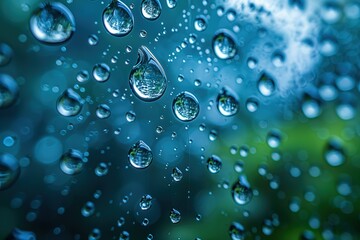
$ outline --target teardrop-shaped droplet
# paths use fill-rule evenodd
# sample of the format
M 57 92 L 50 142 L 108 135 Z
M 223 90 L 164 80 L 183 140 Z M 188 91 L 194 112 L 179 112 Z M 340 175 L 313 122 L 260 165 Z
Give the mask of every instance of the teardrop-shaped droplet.
M 341 143 L 338 139 L 332 138 L 327 143 L 324 154 L 324 157 L 327 163 L 331 166 L 336 167 L 341 165 L 345 163 L 346 157 L 344 149 Z
M 133 14 L 127 5 L 122 2 L 123 1 L 117 0 L 112 0 L 112 2 L 104 9 L 102 19 L 103 19 L 103 23 L 107 31 L 114 36 L 118 37 L 122 37 L 125 36 L 130 33 L 133 28 L 134 24 L 134 18 Z
M 220 159 L 221 158 L 215 155 L 213 155 L 209 158 L 208 158 L 207 162 L 207 166 L 210 173 L 217 173 L 221 170 L 222 166 L 222 160 Z
M 176 7 L 177 3 L 177 0 L 166 0 L 168 8 L 172 9 Z
M 69 9 L 61 3 L 57 2 L 43 4 L 43 5 L 34 12 L 30 20 L 30 29 L 34 37 L 41 42 L 49 44 L 53 44 L 62 43 L 70 39 L 75 31 L 75 21 L 73 15 Z
M 74 175 L 80 173 L 83 169 L 84 166 L 83 155 L 81 151 L 73 149 L 69 149 L 68 151 L 61 156 L 60 161 L 60 169 L 66 174 L 70 175 Z
M 13 55 L 13 51 L 9 45 L 4 43 L 0 43 L 0 66 L 4 66 L 8 64 L 11 60 Z
M 141 12 L 144 18 L 148 19 L 149 20 L 154 20 L 158 19 L 161 14 L 162 8 L 161 4 L 159 0 L 142 0 L 141 7 Z
M 170 215 L 169 215 L 171 222 L 175 224 L 180 222 L 181 218 L 181 213 L 177 210 L 173 208 L 170 212 Z
M 146 143 L 141 140 L 135 144 L 131 147 L 128 153 L 128 157 L 129 161 L 133 167 L 142 169 L 148 167 L 151 163 L 153 159 L 153 154 L 150 148 Z
M 194 120 L 198 115 L 200 110 L 199 103 L 197 99 L 194 95 L 190 93 L 185 91 L 186 92 L 182 92 L 176 96 L 176 97 L 173 101 L 172 107 L 175 115 L 178 119 L 185 122 Z
M 103 63 L 99 63 L 94 65 L 92 73 L 93 73 L 93 77 L 94 77 L 96 81 L 101 82 L 103 82 L 107 81 L 110 77 L 110 68 L 107 64 Z
M 253 196 L 253 194 L 252 190 L 249 185 L 245 177 L 244 176 L 240 176 L 238 181 L 235 182 L 232 187 L 232 191 L 231 191 L 234 202 L 240 205 L 244 205 L 250 202 Z
M 97 107 L 96 112 L 96 116 L 101 119 L 105 119 L 110 117 L 111 115 L 111 111 L 110 107 L 106 104 L 101 104 Z
M 147 195 L 142 196 L 141 201 L 140 199 L 139 205 L 142 210 L 148 210 L 152 205 L 152 196 L 147 194 Z
M 154 101 L 160 98 L 164 93 L 167 86 L 167 79 L 164 70 L 161 65 L 155 57 L 146 46 L 141 46 L 138 51 L 138 61 L 136 65 L 132 69 L 130 73 L 129 80 L 130 85 L 132 90 L 137 97 L 144 101 Z
M 11 76 L 4 74 L 0 74 L 0 109 L 6 108 L 11 106 L 15 103 L 18 98 L 19 94 L 19 88 L 17 83 Z
M 221 92 L 217 97 L 217 107 L 219 112 L 224 116 L 232 116 L 236 114 L 238 110 L 238 102 L 235 96 L 229 90 L 224 88 Z
M 58 98 L 57 103 L 57 110 L 61 115 L 66 116 L 74 116 L 80 113 L 81 110 L 83 105 L 83 100 L 80 96 L 80 95 L 76 93 L 73 89 L 69 88 L 70 89 L 65 90 L 62 95 Z
M 272 77 L 270 77 L 266 72 L 262 73 L 259 79 L 257 84 L 259 92 L 264 96 L 269 96 L 273 94 L 275 90 L 275 83 Z
M 180 182 L 183 177 L 183 174 L 181 170 L 177 167 L 175 167 L 175 169 L 174 167 L 171 175 L 174 181 L 178 182 L 179 180 Z
M 7 153 L 3 153 L 5 154 L 0 154 L 0 191 L 8 188 L 15 183 L 20 174 L 20 168 L 18 160 L 12 155 Z
M 245 238 L 245 230 L 242 224 L 241 224 L 237 222 L 232 222 L 229 228 L 229 234 L 232 240 L 244 240 Z
M 237 53 L 237 49 L 235 41 L 232 33 L 229 31 L 225 29 L 220 29 L 215 35 L 212 41 L 213 50 L 216 56 L 221 59 L 229 59 L 233 58 L 236 54 Z

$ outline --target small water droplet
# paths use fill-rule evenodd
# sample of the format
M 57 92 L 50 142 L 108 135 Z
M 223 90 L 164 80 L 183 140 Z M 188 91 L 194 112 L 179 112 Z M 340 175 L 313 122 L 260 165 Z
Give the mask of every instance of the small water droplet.
M 216 56 L 221 59 L 230 59 L 234 57 L 236 55 L 237 51 L 236 44 L 232 33 L 229 31 L 225 29 L 220 29 L 215 35 L 212 42 L 213 49 L 215 53 Z
M 4 43 L 0 43 L 0 66 L 4 66 L 10 63 L 11 60 L 13 55 L 13 51 L 9 45 Z
M 178 182 L 179 180 L 180 182 L 183 177 L 183 174 L 181 170 L 177 167 L 175 167 L 175 169 L 174 167 L 171 175 L 174 181 Z
M 150 165 L 153 159 L 153 154 L 150 148 L 146 143 L 141 140 L 135 144 L 131 147 L 128 153 L 128 158 L 130 162 L 133 167 L 141 169 L 146 168 Z
M 122 231 L 119 236 L 119 239 L 117 240 L 130 240 L 130 234 L 126 231 Z
M 89 201 L 85 203 L 81 210 L 81 213 L 84 217 L 88 217 L 94 214 L 95 210 L 95 206 L 93 202 Z
M 159 0 L 142 0 L 141 7 L 141 12 L 144 18 L 148 19 L 149 20 L 155 20 L 159 18 L 161 14 L 162 8 L 161 4 Z
M 110 77 L 110 68 L 107 64 L 103 63 L 99 63 L 99 64 L 94 65 L 92 73 L 95 80 L 99 82 L 103 82 L 107 81 Z
M 194 26 L 195 30 L 200 31 L 198 32 L 204 31 L 207 27 L 207 22 L 205 16 L 201 16 L 203 15 L 196 17 L 194 22 Z
M 131 32 L 133 28 L 134 24 L 134 18 L 133 14 L 127 5 L 122 2 L 123 1 L 117 0 L 112 0 L 112 2 L 104 9 L 102 17 L 103 23 L 105 27 L 106 30 L 112 35 L 117 37 L 121 37 L 125 36 Z
M 168 8 L 172 9 L 176 7 L 177 3 L 177 0 L 166 0 L 166 1 Z
M 111 111 L 110 107 L 106 104 L 101 104 L 97 107 L 96 112 L 96 116 L 101 119 L 105 119 L 110 117 L 111 115 Z
M 70 149 L 60 157 L 60 169 L 66 174 L 70 175 L 74 175 L 79 173 L 83 170 L 84 166 L 83 155 L 79 150 L 71 149 Z
M 88 41 L 89 45 L 93 46 L 97 45 L 99 40 L 97 35 L 93 34 L 91 34 L 88 39 Z
M 341 165 L 344 164 L 346 159 L 345 152 L 342 145 L 340 141 L 334 138 L 332 139 L 330 139 L 327 143 L 324 154 L 324 157 L 327 163 L 331 166 L 336 167 Z
M 177 210 L 173 208 L 170 212 L 170 215 L 169 215 L 171 222 L 175 224 L 180 222 L 181 218 L 181 213 Z
M 259 79 L 257 84 L 259 92 L 264 96 L 269 96 L 273 94 L 275 90 L 275 83 L 272 77 L 270 77 L 266 72 L 262 73 Z
M 148 210 L 152 205 L 152 196 L 147 194 L 147 195 L 142 196 L 141 201 L 140 199 L 139 205 L 142 210 Z
M 131 111 L 130 111 L 126 113 L 126 119 L 128 122 L 132 122 L 135 121 L 136 117 L 136 116 L 135 112 Z
M 83 70 L 79 72 L 78 73 L 76 77 L 77 81 L 80 82 L 87 82 L 89 79 L 89 72 L 87 70 Z
M 234 94 L 228 89 L 223 88 L 221 92 L 217 97 L 217 107 L 219 111 L 223 116 L 227 116 L 227 117 L 235 115 L 238 111 L 238 102 Z
M 80 97 L 80 95 L 70 88 L 68 88 L 68 89 L 64 91 L 60 97 L 58 98 L 56 106 L 57 106 L 57 111 L 62 115 L 67 117 L 72 116 L 79 114 L 82 109 L 83 104 L 84 100 Z
M 209 171 L 209 172 L 213 173 L 217 173 L 221 170 L 222 166 L 222 160 L 220 159 L 221 158 L 215 155 L 212 155 L 209 159 L 208 157 L 207 163 L 207 167 Z
M 267 137 L 266 141 L 267 141 L 268 146 L 272 148 L 278 148 L 280 146 L 281 140 L 281 133 L 277 130 L 272 130 L 268 133 Z
M 0 154 L 0 191 L 8 188 L 15 183 L 18 178 L 20 174 L 20 168 L 18 160 L 12 155 L 7 153 L 3 153 L 5 154 Z
M 100 177 L 103 176 L 104 176 L 108 173 L 109 169 L 108 165 L 106 163 L 102 162 L 100 163 L 99 163 L 97 167 L 95 169 L 95 174 Z
M 200 108 L 199 103 L 197 99 L 194 95 L 190 93 L 185 91 L 186 92 L 182 92 L 176 96 L 176 97 L 173 101 L 172 108 L 175 115 L 178 119 L 185 122 L 194 120 L 198 115 L 200 110 Z
M 251 97 L 247 99 L 246 104 L 246 109 L 250 112 L 256 112 L 259 106 L 259 102 L 257 98 L 253 97 Z
M 241 224 L 237 222 L 232 222 L 229 228 L 229 234 L 232 240 L 244 240 L 245 238 L 245 230 L 242 224 Z
M 15 103 L 19 96 L 19 88 L 17 83 L 11 76 L 4 74 L 0 74 L 0 109 L 2 109 L 7 108 L 11 106 Z
M 101 239 L 101 235 L 102 237 L 100 229 L 96 228 L 94 228 L 91 232 L 88 237 L 88 240 L 97 240 Z
M 240 205 L 244 205 L 250 202 L 253 196 L 253 192 L 244 176 L 240 176 L 238 180 L 232 185 L 232 191 L 231 191 L 234 202 Z

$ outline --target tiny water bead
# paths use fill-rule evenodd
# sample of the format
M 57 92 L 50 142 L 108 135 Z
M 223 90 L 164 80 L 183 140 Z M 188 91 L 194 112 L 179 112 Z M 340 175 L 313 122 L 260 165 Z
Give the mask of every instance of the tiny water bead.
M 17 100 L 19 96 L 19 87 L 17 83 L 10 75 L 4 74 L 0 74 L 0 109 L 8 108 L 9 107 L 13 105 Z
M 95 80 L 99 82 L 103 82 L 107 81 L 110 77 L 110 68 L 107 64 L 103 63 L 99 63 L 99 64 L 94 65 L 92 73 Z
M 238 102 L 235 96 L 229 90 L 224 88 L 221 92 L 217 97 L 217 106 L 218 110 L 222 115 L 227 117 L 235 115 L 238 111 Z
M 246 100 L 246 108 L 249 112 L 253 113 L 251 112 L 256 112 L 258 109 L 259 105 L 259 101 L 258 99 L 254 97 L 251 97 Z
M 275 90 L 275 83 L 272 77 L 269 77 L 271 76 L 264 72 L 263 72 L 260 77 L 257 84 L 258 89 L 261 94 L 262 95 L 267 97 L 273 94 Z
M 7 153 L 3 153 L 5 154 L 0 154 L 0 191 L 8 188 L 14 184 L 18 178 L 20 174 L 20 168 L 18 160 L 12 155 Z
M 231 191 L 234 202 L 240 205 L 244 205 L 248 203 L 252 200 L 253 194 L 253 192 L 244 176 L 240 176 L 238 180 L 232 185 L 232 189 Z
M 89 45 L 94 46 L 98 44 L 99 39 L 97 35 L 93 34 L 91 34 L 88 39 L 88 41 Z
M 75 31 L 75 21 L 73 15 L 69 9 L 61 3 L 57 2 L 47 3 L 43 4 L 35 11 L 30 19 L 30 29 L 33 35 L 38 41 L 49 44 L 57 44 L 62 43 L 70 39 Z
M 83 153 L 78 150 L 74 149 L 70 149 L 60 157 L 60 169 L 66 174 L 70 175 L 74 175 L 79 173 L 84 169 Z
M 210 173 L 217 173 L 221 170 L 222 166 L 222 160 L 220 159 L 221 158 L 215 155 L 212 155 L 212 156 L 208 158 L 207 163 L 207 167 Z
M 147 194 L 147 195 L 142 196 L 141 201 L 140 199 L 139 205 L 142 210 L 148 210 L 152 205 L 152 196 Z
M 128 155 L 129 162 L 130 162 L 133 167 L 141 169 L 147 168 L 151 163 L 153 159 L 153 154 L 150 148 L 146 143 L 141 140 L 140 140 L 130 148 Z
M 141 12 L 144 18 L 150 20 L 155 20 L 159 18 L 161 14 L 162 8 L 161 4 L 159 0 L 142 0 L 141 5 Z
M 178 182 L 182 180 L 183 176 L 183 174 L 181 170 L 177 167 L 175 167 L 175 169 L 174 167 L 171 175 L 174 181 Z
M 199 114 L 200 108 L 199 103 L 196 97 L 191 93 L 185 91 L 177 95 L 172 104 L 172 108 L 175 115 L 179 120 L 186 122 L 194 120 L 198 115 Z
M 100 177 L 103 176 L 104 176 L 108 173 L 109 169 L 108 165 L 106 163 L 102 162 L 95 168 L 95 174 Z
M 71 117 L 69 116 L 74 116 L 80 113 L 81 112 L 84 100 L 80 97 L 80 95 L 70 88 L 68 88 L 68 89 L 64 91 L 60 97 L 58 98 L 56 106 L 57 106 L 57 110 L 62 116 Z
M 133 14 L 129 8 L 126 4 L 119 0 L 112 0 L 112 2 L 104 9 L 102 17 L 103 23 L 105 27 L 106 30 L 112 35 L 117 37 L 121 37 L 125 36 L 131 32 L 133 28 L 134 24 L 134 18 Z
M 241 224 L 237 222 L 232 222 L 229 228 L 229 234 L 232 240 L 244 240 L 245 238 L 245 229 L 242 224 Z
M 207 27 L 207 22 L 205 16 L 201 16 L 203 15 L 196 17 L 194 22 L 194 26 L 195 30 L 200 31 L 198 32 L 204 31 Z
M 119 239 L 117 240 L 130 240 L 130 236 L 129 232 L 125 231 L 122 231 L 119 236 Z
M 4 66 L 10 63 L 11 60 L 13 55 L 13 51 L 9 45 L 5 43 L 0 43 L 0 66 Z
M 331 166 L 336 167 L 344 164 L 346 159 L 346 157 L 344 149 L 340 141 L 341 140 L 335 139 L 337 138 L 332 138 L 327 142 L 324 153 L 324 157 L 327 163 Z
M 180 222 L 181 218 L 181 213 L 177 210 L 173 208 L 170 212 L 169 219 L 170 217 L 171 222 L 175 224 Z
M 81 210 L 81 212 L 82 216 L 87 217 L 88 217 L 94 214 L 95 210 L 95 206 L 93 202 L 89 201 L 85 203 Z
M 225 29 L 221 29 L 216 32 L 216 33 L 212 41 L 212 44 L 213 50 L 216 56 L 221 59 L 229 59 L 233 58 L 236 54 L 237 53 L 237 49 L 235 41 L 233 35 L 229 30 Z
M 111 115 L 111 111 L 110 107 L 106 104 L 101 104 L 97 107 L 96 112 L 96 116 L 101 119 L 105 119 L 110 117 Z
M 166 1 L 168 8 L 172 9 L 176 7 L 177 3 L 177 0 L 166 0 Z
M 266 140 L 269 147 L 274 148 L 278 148 L 280 146 L 281 140 L 281 135 L 280 131 L 276 130 L 272 130 L 267 134 L 267 138 Z
M 162 97 L 166 89 L 167 85 L 167 79 L 163 68 L 156 58 L 147 47 L 141 46 L 138 50 L 138 59 L 137 64 L 133 66 L 129 76 L 129 83 L 134 94 L 140 99 L 144 101 L 154 101 Z
M 135 121 L 136 117 L 136 115 L 134 111 L 130 111 L 126 113 L 126 118 L 127 122 L 131 122 Z
M 89 72 L 87 70 L 83 70 L 79 72 L 78 73 L 76 76 L 76 80 L 79 82 L 83 83 L 88 81 L 90 76 Z
M 101 233 L 100 229 L 96 228 L 94 228 L 90 233 L 88 237 L 88 240 L 97 240 L 101 239 L 102 234 Z

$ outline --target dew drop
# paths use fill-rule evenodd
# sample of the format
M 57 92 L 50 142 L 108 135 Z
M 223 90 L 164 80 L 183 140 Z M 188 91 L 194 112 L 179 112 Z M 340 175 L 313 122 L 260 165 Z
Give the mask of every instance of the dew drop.
M 87 202 L 86 202 L 84 206 L 81 208 L 81 212 L 82 216 L 87 217 L 89 217 L 94 214 L 95 210 L 95 206 L 93 202 L 89 201 Z
M 207 167 L 210 173 L 217 173 L 221 170 L 222 166 L 222 160 L 220 159 L 221 158 L 215 155 L 212 155 L 209 159 L 208 157 L 207 163 Z
M 78 73 L 76 77 L 77 81 L 80 82 L 87 82 L 89 79 L 89 72 L 87 70 L 83 70 L 79 72 Z
M 119 236 L 119 239 L 117 240 L 130 240 L 130 234 L 126 231 L 122 231 Z
M 126 113 L 126 119 L 128 122 L 132 122 L 135 121 L 136 117 L 136 116 L 135 112 L 131 111 L 130 111 Z
M 3 109 L 11 106 L 15 103 L 18 98 L 19 94 L 19 88 L 17 83 L 11 76 L 4 74 L 0 74 L 0 109 Z
M 148 210 L 152 205 L 152 196 L 147 194 L 147 195 L 142 196 L 141 201 L 140 199 L 139 205 L 142 210 Z
M 132 90 L 137 97 L 144 101 L 154 101 L 160 98 L 164 94 L 167 84 L 167 79 L 164 70 L 161 65 L 155 57 L 146 46 L 141 46 L 138 50 L 138 60 L 136 65 L 132 69 L 130 73 L 129 80 L 130 85 Z
M 93 46 L 97 45 L 99 40 L 97 36 L 98 35 L 93 34 L 89 36 L 88 41 L 89 45 Z
M 20 174 L 20 168 L 18 160 L 12 155 L 7 153 L 3 153 L 5 154 L 0 154 L 0 191 L 8 188 L 15 183 L 18 178 Z
M 267 138 L 266 140 L 269 147 L 274 148 L 278 148 L 280 146 L 281 140 L 281 133 L 277 130 L 273 130 L 268 133 Z
M 84 100 L 80 97 L 80 95 L 70 88 L 68 88 L 68 89 L 64 91 L 57 101 L 57 111 L 62 115 L 67 117 L 72 116 L 79 114 L 82 108 Z
M 345 152 L 342 145 L 340 141 L 334 138 L 328 141 L 326 146 L 325 148 L 324 157 L 327 163 L 331 166 L 336 167 L 341 165 L 344 164 L 344 163 L 346 159 Z
M 268 74 L 264 72 L 265 73 L 262 73 L 259 79 L 257 84 L 259 92 L 264 96 L 269 96 L 273 94 L 275 90 L 275 83 L 273 79 Z
M 0 43 L 0 66 L 4 66 L 10 63 L 11 60 L 13 55 L 13 51 L 10 46 L 4 43 Z
M 79 150 L 71 149 L 70 149 L 60 157 L 60 169 L 66 174 L 70 175 L 74 175 L 79 173 L 83 170 L 84 166 L 83 155 Z
M 173 208 L 170 212 L 170 215 L 169 215 L 171 222 L 175 224 L 180 222 L 181 218 L 181 213 L 177 210 Z
M 177 0 L 166 0 L 166 1 L 168 8 L 172 9 L 176 7 L 177 3 Z
M 246 102 L 246 109 L 250 112 L 255 112 L 257 111 L 259 106 L 259 102 L 257 98 L 253 97 L 251 97 L 247 99 Z
M 222 115 L 227 117 L 235 115 L 238 111 L 238 102 L 234 94 L 232 94 L 230 90 L 223 88 L 221 92 L 217 97 L 217 106 L 218 110 Z
M 99 63 L 99 64 L 94 65 L 92 73 L 96 81 L 100 82 L 104 82 L 108 80 L 110 76 L 110 68 L 107 64 L 103 63 Z
M 133 14 L 127 5 L 122 2 L 123 1 L 117 0 L 112 0 L 112 2 L 104 9 L 102 17 L 103 23 L 105 27 L 106 30 L 112 35 L 117 37 L 121 37 L 125 36 L 131 32 L 133 28 L 134 24 L 134 18 Z
M 186 122 L 194 120 L 198 115 L 199 114 L 200 108 L 199 103 L 197 99 L 194 95 L 190 93 L 185 91 L 186 92 L 182 92 L 176 96 L 176 97 L 173 101 L 172 108 L 175 115 L 179 120 Z
M 153 154 L 150 148 L 146 143 L 141 140 L 135 144 L 131 147 L 128 153 L 128 157 L 129 161 L 133 167 L 141 169 L 147 168 L 151 163 L 153 159 Z
M 101 104 L 97 107 L 96 112 L 96 116 L 101 119 L 105 119 L 110 117 L 111 115 L 111 111 L 110 107 L 106 104 Z
M 141 12 L 144 18 L 148 19 L 149 20 L 155 20 L 159 18 L 161 14 L 162 8 L 161 4 L 159 0 L 142 0 L 141 7 Z
M 57 2 L 47 3 L 43 4 L 35 11 L 30 19 L 30 29 L 34 37 L 41 42 L 49 44 L 55 44 L 62 43 L 70 39 L 75 31 L 75 21 L 73 15 L 69 9 L 61 3 Z
M 102 162 L 100 163 L 99 163 L 97 167 L 95 169 L 95 174 L 100 177 L 103 176 L 104 176 L 108 173 L 109 169 L 108 165 L 106 163 Z
M 253 196 L 253 194 L 252 190 L 249 185 L 245 177 L 244 176 L 240 176 L 238 181 L 235 182 L 232 186 L 232 191 L 231 191 L 234 202 L 240 205 L 244 205 L 250 202 Z
M 199 16 L 195 18 L 194 25 L 195 30 L 196 30 L 200 32 L 205 30 L 207 26 L 207 22 L 205 17 L 203 16 Z
M 226 29 L 222 29 L 217 32 L 216 33 L 212 41 L 212 44 L 214 52 L 217 57 L 221 59 L 229 59 L 233 58 L 236 54 L 237 50 L 234 38 L 232 33 Z
M 177 167 L 175 167 L 175 169 L 174 167 L 171 175 L 174 181 L 178 182 L 179 180 L 180 182 L 183 177 L 183 174 L 181 170 Z
M 36 237 L 34 233 L 33 232 L 21 230 L 17 228 L 14 228 L 10 234 L 6 239 L 13 240 L 36 240 Z
M 232 222 L 229 228 L 229 234 L 232 240 L 244 240 L 245 238 L 245 230 L 242 224 L 241 224 L 237 222 Z

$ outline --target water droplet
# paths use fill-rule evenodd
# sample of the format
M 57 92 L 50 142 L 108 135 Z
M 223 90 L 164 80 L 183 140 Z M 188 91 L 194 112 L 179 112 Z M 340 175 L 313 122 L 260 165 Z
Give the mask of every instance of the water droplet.
M 336 167 L 341 165 L 344 164 L 344 163 L 346 159 L 345 152 L 341 143 L 338 139 L 332 138 L 334 139 L 330 139 L 327 143 L 324 154 L 324 157 L 327 163 L 331 166 Z
M 101 237 L 101 233 L 100 229 L 96 228 L 94 228 L 91 232 L 88 237 L 88 240 L 99 240 Z
M 220 113 L 224 116 L 231 116 L 235 115 L 238 111 L 238 102 L 235 96 L 230 90 L 223 88 L 221 92 L 217 97 L 217 107 Z
M 229 228 L 229 234 L 232 240 L 244 240 L 245 238 L 245 230 L 242 224 L 241 224 L 237 222 L 232 222 Z
M 119 239 L 117 240 L 130 240 L 130 234 L 126 231 L 122 231 L 119 236 Z
M 108 173 L 109 169 L 108 165 L 106 163 L 102 162 L 95 168 L 95 174 L 100 177 L 103 176 L 104 176 Z
M 141 201 L 140 199 L 139 205 L 142 210 L 148 210 L 152 205 L 152 198 L 151 196 L 147 194 L 147 195 L 142 196 Z
M 249 69 L 254 69 L 256 68 L 258 63 L 257 59 L 253 58 L 254 57 L 249 57 L 247 61 L 247 66 L 248 64 Z
M 181 170 L 177 167 L 175 167 L 175 169 L 174 167 L 171 175 L 174 181 L 178 182 L 179 180 L 180 182 L 183 177 L 183 174 Z
M 171 222 L 175 224 L 180 222 L 181 218 L 181 215 L 179 211 L 173 208 L 170 212 L 170 215 L 169 215 Z
M 269 147 L 274 148 L 278 148 L 281 142 L 281 133 L 277 130 L 272 130 L 268 133 L 267 138 L 267 143 Z
M 4 43 L 0 43 L 0 66 L 4 66 L 8 64 L 11 60 L 13 55 L 13 51 L 10 46 Z
M 213 173 L 217 173 L 221 170 L 222 166 L 222 160 L 220 159 L 221 158 L 215 155 L 212 155 L 209 159 L 208 157 L 207 163 L 207 167 L 209 171 L 209 172 Z
M 218 138 L 217 137 L 218 134 L 216 130 L 211 130 L 209 134 L 209 139 L 210 141 L 214 141 Z
M 97 36 L 98 35 L 92 34 L 91 34 L 88 39 L 88 41 L 89 45 L 93 46 L 97 45 L 99 40 Z
M 177 0 L 166 0 L 168 8 L 172 9 L 176 7 L 177 3 Z
M 14 228 L 11 233 L 6 239 L 13 240 L 36 240 L 36 237 L 34 233 L 33 232 L 21 230 L 17 228 Z
M 105 119 L 110 117 L 111 115 L 111 111 L 110 107 L 106 104 L 101 104 L 97 107 L 96 112 L 96 116 L 101 119 Z
M 11 106 L 15 103 L 18 98 L 19 94 L 19 88 L 17 83 L 11 76 L 4 74 L 0 74 L 0 109 L 6 108 Z
M 3 153 L 5 154 L 0 154 L 0 191 L 8 188 L 15 183 L 15 182 L 18 178 L 20 174 L 20 168 L 18 160 L 12 155 L 7 153 Z
M 249 185 L 245 177 L 244 176 L 240 176 L 238 181 L 235 182 L 232 186 L 232 191 L 231 191 L 234 202 L 240 205 L 244 205 L 250 202 L 253 196 L 253 194 L 252 190 Z
M 199 16 L 195 18 L 194 25 L 195 30 L 199 31 L 200 32 L 205 30 L 207 26 L 207 22 L 205 16 Z
M 61 3 L 57 2 L 51 3 L 46 3 L 41 6 L 35 11 L 30 19 L 30 29 L 34 37 L 41 42 L 49 44 L 53 44 L 62 43 L 70 39 L 75 31 L 75 21 L 73 15 L 69 9 Z
M 135 121 L 136 117 L 136 116 L 135 112 L 131 111 L 130 111 L 126 113 L 126 119 L 128 122 L 132 122 Z
M 70 175 L 74 175 L 80 173 L 83 169 L 84 166 L 83 155 L 79 150 L 71 149 L 70 149 L 60 157 L 60 167 L 62 171 L 66 174 Z
M 110 76 L 110 68 L 107 64 L 103 63 L 98 63 L 100 64 L 96 64 L 93 68 L 92 74 L 96 81 L 100 82 L 104 82 L 108 80 Z
M 236 54 L 237 50 L 234 38 L 232 33 L 229 31 L 225 29 L 220 29 L 215 35 L 212 42 L 213 49 L 215 53 L 216 56 L 221 59 L 229 59 L 233 58 Z
M 79 72 L 76 77 L 77 81 L 82 82 L 87 82 L 89 79 L 89 72 L 87 70 L 83 70 Z
M 140 37 L 145 38 L 147 35 L 147 31 L 145 30 L 141 30 L 139 34 Z
M 256 112 L 259 106 L 259 102 L 257 98 L 253 97 L 251 97 L 247 99 L 246 103 L 246 107 L 249 112 Z
M 264 96 L 269 96 L 273 94 L 275 90 L 275 83 L 272 77 L 270 77 L 266 72 L 262 73 L 259 79 L 257 84 L 259 92 Z
M 153 154 L 150 148 L 146 143 L 141 140 L 135 144 L 131 147 L 128 153 L 128 158 L 130 162 L 133 167 L 142 169 L 148 167 L 151 163 L 153 159 Z
M 306 117 L 310 119 L 318 117 L 321 113 L 321 107 L 320 102 L 317 97 L 317 93 L 314 91 L 310 91 L 303 94 L 305 95 L 303 96 L 301 108 L 303 113 Z
M 162 9 L 162 8 L 161 4 L 159 0 L 142 0 L 141 7 L 141 12 L 144 18 L 145 18 L 149 20 L 154 20 L 158 19 L 161 13 Z
M 132 69 L 130 73 L 129 80 L 130 85 L 133 91 L 137 97 L 144 101 L 154 101 L 160 98 L 164 94 L 167 84 L 167 79 L 164 70 L 161 65 L 155 57 L 146 46 L 141 46 L 138 50 L 138 60 L 136 65 Z
M 81 110 L 83 105 L 84 100 L 80 97 L 80 95 L 76 93 L 73 89 L 69 88 L 70 89 L 65 90 L 59 98 L 58 97 L 57 104 L 57 111 L 62 115 L 67 117 L 70 116 L 74 116 L 80 113 Z
M 89 201 L 87 202 L 86 202 L 84 206 L 83 206 L 81 210 L 81 214 L 85 217 L 88 217 L 94 214 L 95 210 L 95 206 L 93 202 Z
M 194 95 L 190 93 L 185 91 L 186 92 L 182 92 L 176 96 L 176 97 L 173 101 L 172 107 L 175 115 L 178 119 L 185 122 L 194 120 L 198 115 L 200 110 L 199 103 L 197 99 Z
M 321 16 L 324 21 L 329 24 L 333 24 L 339 21 L 340 18 L 342 14 L 341 13 L 341 8 L 337 3 L 333 2 L 325 2 L 322 7 L 320 13 Z
M 121 37 L 125 36 L 130 33 L 133 28 L 134 22 L 134 17 L 131 11 L 128 6 L 121 1 L 119 0 L 112 0 L 112 2 L 104 9 L 102 17 L 105 28 L 110 34 L 117 37 Z
M 285 61 L 285 57 L 284 53 L 283 53 L 279 51 L 275 51 L 272 55 L 271 60 L 274 66 L 277 67 L 282 67 Z

